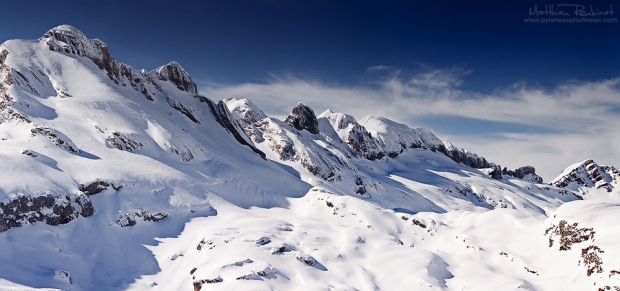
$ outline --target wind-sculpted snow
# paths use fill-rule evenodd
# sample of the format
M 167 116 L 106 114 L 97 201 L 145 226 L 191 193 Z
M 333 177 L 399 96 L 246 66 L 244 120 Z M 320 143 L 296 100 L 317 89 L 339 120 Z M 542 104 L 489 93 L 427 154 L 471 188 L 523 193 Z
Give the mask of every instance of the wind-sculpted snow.
M 269 117 L 249 100 L 231 98 L 217 102 L 200 95 L 189 74 L 175 61 L 149 72 L 117 62 L 104 42 L 90 39 L 73 27 L 64 25 L 49 30 L 39 41 L 10 40 L 0 45 L 0 187 L 0 273 L 0 289 L 54 288 L 58 290 L 291 290 L 557 290 L 620 287 L 619 248 L 614 238 L 618 210 L 616 184 L 617 170 L 589 162 L 573 166 L 550 185 L 541 184 L 533 166 L 507 170 L 481 156 L 438 139 L 432 132 L 379 117 L 356 118 L 329 110 L 316 117 L 310 106 L 298 103 L 284 121 Z M 570 249 L 558 250 L 562 242 L 571 242 Z

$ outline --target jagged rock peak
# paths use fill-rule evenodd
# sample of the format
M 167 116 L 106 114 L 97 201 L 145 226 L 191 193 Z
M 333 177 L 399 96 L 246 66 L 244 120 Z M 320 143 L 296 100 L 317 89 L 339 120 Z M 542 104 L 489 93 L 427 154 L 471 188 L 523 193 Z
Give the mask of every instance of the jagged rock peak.
M 298 130 L 304 130 L 304 129 L 313 134 L 319 134 L 318 120 L 313 110 L 302 102 L 299 102 L 296 107 L 294 107 L 292 111 L 284 121 L 289 124 Z
M 504 175 L 508 175 L 521 179 L 536 183 L 542 183 L 543 181 L 542 177 L 538 176 L 535 171 L 535 168 L 532 166 L 527 165 L 527 166 L 520 167 L 514 170 L 508 170 L 505 166 L 500 174 Z
M 159 79 L 162 80 L 169 81 L 176 85 L 178 89 L 187 92 L 197 95 L 197 87 L 187 72 L 182 68 L 178 62 L 174 61 L 169 63 L 156 69 L 155 71 Z
M 489 174 L 495 179 L 501 179 L 501 167 L 493 163 L 486 160 L 487 159 L 476 154 L 466 150 L 462 148 L 458 148 L 448 141 L 441 143 L 437 148 L 437 150 L 443 153 L 454 161 L 458 163 L 462 163 L 473 168 L 481 169 L 486 168 L 491 168 L 494 170 Z M 430 135 L 430 131 L 425 134 Z
M 615 167 L 599 165 L 591 159 L 586 160 L 572 165 L 566 168 L 558 177 L 551 181 L 551 185 L 564 188 L 571 188 L 586 187 L 606 190 L 607 192 L 611 192 L 620 179 L 620 172 Z
M 107 72 L 110 79 L 118 83 L 118 79 L 121 74 L 121 67 L 129 76 L 132 69 L 128 66 L 123 64 L 119 65 L 111 54 L 107 46 L 103 41 L 96 39 L 89 39 L 79 30 L 69 25 L 61 25 L 47 31 L 40 40 L 45 42 L 51 51 L 70 53 L 91 59 L 99 68 Z
M 84 33 L 72 26 L 68 25 L 61 25 L 47 31 L 40 40 L 46 43 L 48 48 L 53 51 L 73 54 L 91 59 L 99 68 L 107 72 L 109 78 L 118 84 L 122 82 L 124 86 L 128 81 L 137 90 L 142 88 L 134 80 L 142 78 L 147 82 L 151 82 L 147 73 L 135 70 L 128 65 L 116 62 L 115 58 L 110 54 L 110 50 L 103 41 L 96 39 L 88 39 Z M 189 75 L 177 62 L 174 61 L 158 68 L 150 73 L 155 78 L 173 83 L 179 89 L 194 95 L 198 95 L 197 87 Z M 145 94 L 149 99 L 148 92 L 144 91 Z M 128 79 L 126 81 L 120 80 L 124 78 Z M 145 76 L 138 78 L 139 75 Z
M 509 170 L 505 167 L 503 168 L 499 165 L 497 165 L 490 163 L 491 167 L 485 171 L 493 178 L 498 180 L 505 178 L 517 178 L 528 182 L 540 184 L 543 183 L 543 179 L 535 173 L 535 168 L 529 165 L 518 168 L 514 170 Z
M 43 37 L 44 38 L 52 37 L 52 36 L 57 38 L 57 39 L 61 38 L 65 38 L 67 37 L 72 38 L 83 39 L 87 39 L 87 38 L 84 33 L 81 32 L 81 31 L 74 27 L 70 25 L 64 24 L 65 25 L 60 25 L 53 28 L 46 32 Z
M 86 35 L 74 27 L 69 25 L 61 25 L 51 29 L 45 33 L 41 39 L 47 44 L 50 50 L 57 51 L 62 51 L 94 59 L 101 59 L 105 57 L 105 54 L 109 59 L 109 51 L 106 45 L 101 40 L 95 39 L 91 40 L 86 37 Z

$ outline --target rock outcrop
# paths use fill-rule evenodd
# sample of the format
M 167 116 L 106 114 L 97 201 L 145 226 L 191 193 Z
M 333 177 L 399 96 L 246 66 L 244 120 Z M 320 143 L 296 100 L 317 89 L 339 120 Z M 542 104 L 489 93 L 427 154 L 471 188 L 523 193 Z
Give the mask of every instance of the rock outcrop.
M 313 134 L 318 134 L 319 132 L 317 117 L 312 109 L 303 103 L 299 102 L 293 109 L 291 113 L 286 117 L 285 122 L 289 124 L 298 130 L 306 130 Z
M 529 181 L 535 183 L 539 183 L 537 184 L 543 183 L 543 181 L 542 177 L 538 176 L 535 171 L 535 167 L 527 165 L 516 169 L 514 170 L 508 170 L 505 166 L 502 171 L 502 175 L 507 175 L 521 179 Z
M 488 161 L 483 157 L 481 157 L 474 153 L 468 151 L 462 148 L 458 148 L 454 146 L 449 142 L 445 142 L 444 145 L 437 146 L 436 150 L 443 153 L 457 163 L 461 163 L 470 167 L 478 169 L 487 168 L 494 168 L 498 167 L 495 164 Z M 501 173 L 493 175 L 495 179 L 501 179 Z
M 52 194 L 40 196 L 34 197 L 23 195 L 5 202 L 0 202 L 0 231 L 4 231 L 15 227 L 19 227 L 30 223 L 43 222 L 49 225 L 53 225 L 66 224 L 80 216 L 87 217 L 94 214 L 95 210 L 88 196 L 83 194 L 66 194 L 64 195 Z
M 177 86 L 179 90 L 187 92 L 194 95 L 198 95 L 197 87 L 187 72 L 175 61 L 169 63 L 156 69 L 155 71 L 159 80 L 169 81 Z
M 44 136 L 51 142 L 55 145 L 68 152 L 73 153 L 79 153 L 80 151 L 76 145 L 65 135 L 56 130 L 50 128 L 44 127 L 37 127 L 32 129 L 31 130 L 31 135 L 34 136 L 40 135 Z

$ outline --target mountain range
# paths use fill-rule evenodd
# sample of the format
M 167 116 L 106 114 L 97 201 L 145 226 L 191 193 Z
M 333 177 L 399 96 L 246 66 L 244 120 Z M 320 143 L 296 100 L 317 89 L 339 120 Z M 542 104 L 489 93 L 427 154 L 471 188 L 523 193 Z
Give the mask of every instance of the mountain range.
M 117 61 L 104 41 L 88 38 L 74 27 L 65 24 L 51 29 L 38 40 L 9 40 L 0 45 L 0 161 L 3 171 L 0 181 L 0 290 L 379 290 L 620 290 L 620 242 L 614 237 L 619 207 L 618 169 L 588 160 L 571 165 L 548 184 L 529 165 L 511 170 L 440 138 L 425 128 L 414 128 L 383 117 L 367 116 L 358 121 L 351 115 L 327 110 L 319 115 L 302 102 L 292 106 L 291 113 L 283 120 L 270 117 L 248 99 L 213 100 L 200 94 L 190 75 L 175 61 L 148 72 Z

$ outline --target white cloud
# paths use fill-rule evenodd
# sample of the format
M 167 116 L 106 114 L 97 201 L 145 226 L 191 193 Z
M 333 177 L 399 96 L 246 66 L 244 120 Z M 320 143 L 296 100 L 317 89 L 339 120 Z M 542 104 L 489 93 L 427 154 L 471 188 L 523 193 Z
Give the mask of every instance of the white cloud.
M 229 97 L 248 98 L 269 115 L 281 118 L 287 115 L 297 102 L 302 101 L 314 109 L 319 114 L 327 108 L 354 115 L 358 119 L 368 115 L 382 116 L 414 126 L 413 122 L 431 116 L 450 116 L 533 126 L 546 128 L 551 133 L 520 134 L 510 133 L 476 136 L 461 135 L 453 132 L 437 132 L 440 138 L 449 139 L 457 145 L 478 153 L 501 165 L 512 167 L 530 164 L 536 167 L 546 180 L 550 180 L 566 166 L 587 158 L 592 158 L 601 163 L 620 165 L 620 153 L 616 145 L 620 140 L 620 78 L 590 82 L 568 82 L 549 90 L 528 87 L 525 83 L 516 83 L 510 88 L 489 94 L 459 90 L 463 77 L 472 71 L 455 68 L 446 70 L 432 70 L 411 76 L 407 76 L 396 68 L 388 66 L 375 66 L 368 69 L 369 78 L 366 83 L 355 86 L 333 84 L 287 76 L 280 78 L 274 77 L 272 81 L 260 84 L 252 83 L 233 85 L 213 85 L 203 88 L 200 92 L 216 100 Z

